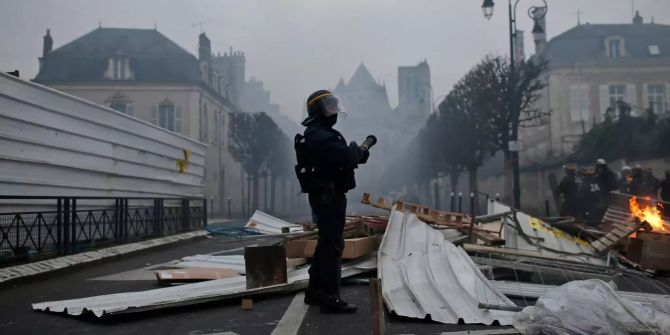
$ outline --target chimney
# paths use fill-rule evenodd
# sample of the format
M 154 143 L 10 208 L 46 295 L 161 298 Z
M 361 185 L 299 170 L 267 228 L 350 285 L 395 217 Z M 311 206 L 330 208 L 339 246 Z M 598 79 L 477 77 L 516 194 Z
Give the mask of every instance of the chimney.
M 204 32 L 199 35 L 199 60 L 208 64 L 208 66 L 211 62 L 211 43 L 209 39 Z
M 639 11 L 636 11 L 635 17 L 633 19 L 633 24 L 638 25 L 644 24 L 643 23 L 643 18 L 640 16 Z
M 540 55 L 542 54 L 547 43 L 546 31 L 546 19 L 547 7 L 536 7 L 531 13 L 534 21 L 534 25 L 532 33 L 535 45 L 535 54 Z
M 43 38 L 43 52 L 42 57 L 46 57 L 47 54 L 52 51 L 53 41 L 51 36 L 50 35 L 50 29 L 47 29 L 46 34 Z
M 39 62 L 39 66 L 40 70 L 42 68 L 47 54 L 52 51 L 53 43 L 53 41 L 50 35 L 50 29 L 47 29 L 46 34 L 43 38 L 43 50 L 42 57 L 37 58 Z

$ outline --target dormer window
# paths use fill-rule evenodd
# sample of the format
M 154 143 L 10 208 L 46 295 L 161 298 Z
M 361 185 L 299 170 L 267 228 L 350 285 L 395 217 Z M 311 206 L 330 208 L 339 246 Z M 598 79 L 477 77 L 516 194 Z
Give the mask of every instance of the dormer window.
M 611 58 L 619 58 L 624 56 L 624 42 L 622 38 L 618 37 L 611 37 L 606 40 L 606 52 L 608 57 Z
M 134 77 L 134 73 L 131 71 L 128 57 L 120 55 L 116 55 L 108 59 L 108 68 L 104 74 L 104 78 L 108 79 L 117 80 L 132 80 Z

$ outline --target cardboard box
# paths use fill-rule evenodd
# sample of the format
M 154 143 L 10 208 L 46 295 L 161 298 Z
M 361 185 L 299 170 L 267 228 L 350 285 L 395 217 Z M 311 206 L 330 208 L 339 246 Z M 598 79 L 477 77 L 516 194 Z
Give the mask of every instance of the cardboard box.
M 382 236 L 370 236 L 358 238 L 345 239 L 345 244 L 342 256 L 343 259 L 352 259 L 360 257 L 377 250 L 381 242 Z M 293 258 L 312 258 L 314 254 L 317 243 L 317 240 L 293 240 L 286 243 L 286 257 Z
M 636 238 L 631 239 L 628 249 L 628 258 L 632 261 L 637 263 L 644 268 L 649 269 L 670 271 L 670 235 L 666 234 L 646 232 L 638 232 Z

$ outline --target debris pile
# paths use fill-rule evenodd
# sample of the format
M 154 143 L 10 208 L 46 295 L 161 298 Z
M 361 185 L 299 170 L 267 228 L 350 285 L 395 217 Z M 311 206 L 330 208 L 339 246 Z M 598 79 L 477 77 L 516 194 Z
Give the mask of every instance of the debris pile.
M 537 218 L 494 201 L 489 201 L 486 215 L 479 216 L 435 210 L 425 206 L 380 198 L 375 201 L 366 193 L 361 202 L 390 212 L 387 216 L 348 216 L 344 228 L 343 278 L 377 270 L 384 305 L 395 315 L 452 324 L 461 323 L 513 325 L 523 334 L 552 333 L 556 331 L 590 332 L 595 327 L 623 332 L 663 332 L 670 321 L 670 286 L 654 279 L 654 270 L 662 270 L 670 264 L 666 247 L 670 239 L 662 230 L 665 219 L 661 217 L 661 226 L 638 216 L 633 208 L 621 207 L 621 201 L 612 202 L 599 227 L 583 226 L 570 218 Z M 245 308 L 252 308 L 250 297 L 263 293 L 288 292 L 303 289 L 308 281 L 307 269 L 318 239 L 318 230 L 312 223 L 294 224 L 257 211 L 243 229 L 278 238 L 279 242 L 264 246 L 245 247 L 244 255 L 193 255 L 172 263 L 171 268 L 155 271 L 158 282 L 173 286 L 141 292 L 123 293 L 80 299 L 33 304 L 33 309 L 78 315 L 88 310 L 97 316 L 192 304 L 221 299 L 245 298 Z M 641 214 L 646 203 L 640 200 L 637 204 Z M 582 290 L 598 297 L 592 299 Z M 569 308 L 579 304 L 579 310 Z

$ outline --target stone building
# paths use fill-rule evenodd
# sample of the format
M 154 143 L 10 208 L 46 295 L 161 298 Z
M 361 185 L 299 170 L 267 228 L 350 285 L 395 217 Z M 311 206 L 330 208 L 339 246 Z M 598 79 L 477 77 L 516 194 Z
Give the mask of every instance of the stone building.
M 199 57 L 197 58 L 154 29 L 98 28 L 52 51 L 53 41 L 48 30 L 45 37 L 39 72 L 34 81 L 106 106 L 207 144 L 206 167 L 204 183 L 206 197 L 214 200 L 214 213 L 227 213 L 227 198 L 232 197 L 233 211 L 240 211 L 243 195 L 241 166 L 232 159 L 227 149 L 228 135 L 227 125 L 228 113 L 240 110 L 234 102 L 239 101 L 239 76 L 244 76 L 244 56 L 235 54 L 228 72 L 220 73 L 214 64 L 231 57 L 212 57 L 211 42 L 203 32 L 199 37 Z
M 631 24 L 581 24 L 553 38 L 547 43 L 545 35 L 535 36 L 536 54 L 545 57 L 549 67 L 543 78 L 548 85 L 545 89 L 539 107 L 552 113 L 544 126 L 520 130 L 520 136 L 524 143 L 524 151 L 520 154 L 522 164 L 540 163 L 569 154 L 581 137 L 595 125 L 603 121 L 609 107 L 613 107 L 617 101 L 624 101 L 633 106 L 633 114 L 640 115 L 649 109 L 661 116 L 667 115 L 670 86 L 670 26 L 646 21 L 637 13 Z
M 399 99 L 397 108 L 400 113 L 405 115 L 409 119 L 413 119 L 417 118 L 425 120 L 431 112 L 436 106 L 433 106 L 433 95 L 430 74 L 430 68 L 426 60 L 425 60 L 414 66 L 402 66 L 398 67 L 398 94 Z

